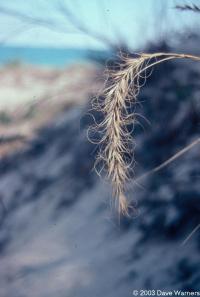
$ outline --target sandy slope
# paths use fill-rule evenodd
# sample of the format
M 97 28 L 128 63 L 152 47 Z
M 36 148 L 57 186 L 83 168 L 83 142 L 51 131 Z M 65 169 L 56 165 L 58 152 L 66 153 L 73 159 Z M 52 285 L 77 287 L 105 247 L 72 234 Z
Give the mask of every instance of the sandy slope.
M 10 136 L 18 134 L 30 138 L 38 128 L 45 124 L 60 111 L 74 105 L 82 105 L 86 103 L 89 97 L 93 96 L 99 89 L 102 83 L 100 82 L 101 72 L 97 66 L 90 64 L 73 65 L 65 69 L 59 69 L 39 67 L 28 65 L 18 64 L 20 65 L 7 65 L 0 69 L 0 136 Z M 16 148 L 21 147 L 21 143 L 16 142 L 11 143 L 0 146 L 0 154 L 1 156 L 8 152 L 12 151 Z

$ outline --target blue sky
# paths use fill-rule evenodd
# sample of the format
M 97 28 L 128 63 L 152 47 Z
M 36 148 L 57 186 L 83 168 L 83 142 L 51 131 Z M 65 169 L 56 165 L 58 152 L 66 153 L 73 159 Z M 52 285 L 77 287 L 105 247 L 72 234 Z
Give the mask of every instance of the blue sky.
M 147 40 L 151 40 L 164 34 L 168 36 L 174 31 L 183 32 L 185 28 L 191 29 L 196 22 L 199 23 L 199 15 L 189 12 L 181 12 L 174 9 L 175 4 L 187 4 L 189 1 L 169 0 L 60 0 L 60 3 L 66 3 L 67 6 L 80 21 L 90 30 L 97 32 L 113 42 L 117 42 L 122 37 L 131 47 L 136 48 Z M 6 7 L 24 14 L 31 17 L 46 20 L 50 20 L 58 25 L 65 33 L 53 31 L 40 25 L 35 25 L 11 16 L 0 14 L 0 41 L 10 45 L 40 46 L 57 47 L 70 47 L 102 49 L 106 48 L 106 44 L 98 39 L 94 38 L 83 33 L 71 23 L 68 19 L 64 17 L 62 8 L 60 11 L 59 0 L 1 0 L 0 7 Z

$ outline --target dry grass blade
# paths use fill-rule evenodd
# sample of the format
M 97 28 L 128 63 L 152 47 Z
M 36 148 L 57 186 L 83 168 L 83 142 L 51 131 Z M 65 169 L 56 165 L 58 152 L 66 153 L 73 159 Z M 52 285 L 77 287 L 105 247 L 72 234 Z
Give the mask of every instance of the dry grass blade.
M 132 133 L 128 127 L 131 123 L 134 129 L 134 124 L 136 121 L 136 115 L 134 111 L 134 104 L 136 104 L 140 88 L 144 83 L 147 76 L 147 70 L 158 64 L 168 60 L 176 59 L 180 58 L 196 60 L 200 61 L 200 57 L 191 55 L 172 53 L 162 53 L 146 54 L 137 54 L 137 58 L 127 57 L 122 57 L 118 70 L 109 72 L 109 76 L 103 93 L 104 101 L 99 103 L 95 107 L 102 111 L 104 115 L 103 121 L 96 126 L 103 135 L 100 141 L 100 152 L 97 159 L 97 163 L 103 161 L 104 165 L 103 165 L 107 172 L 107 176 L 112 184 L 114 201 L 117 202 L 119 213 L 128 214 L 129 207 L 125 196 L 126 184 L 130 177 L 130 171 L 134 162 L 134 140 Z
M 152 170 L 148 171 L 140 176 L 136 179 L 136 182 L 138 182 L 143 179 L 163 169 L 177 159 L 181 157 L 181 156 L 200 143 L 200 138 L 197 138 L 197 139 L 182 149 L 176 153 L 171 157 L 159 165 L 153 168 Z
M 183 11 L 191 11 L 200 13 L 200 7 L 194 4 L 188 5 L 188 4 L 186 5 L 176 5 L 175 8 Z
M 200 224 L 198 224 L 186 238 L 182 243 L 181 245 L 184 246 L 194 234 L 194 233 L 198 231 L 200 227 Z

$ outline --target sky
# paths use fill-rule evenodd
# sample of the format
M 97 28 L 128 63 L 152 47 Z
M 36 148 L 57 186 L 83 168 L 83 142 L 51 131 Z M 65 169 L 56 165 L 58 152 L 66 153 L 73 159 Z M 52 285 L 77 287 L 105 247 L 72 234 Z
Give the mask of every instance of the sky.
M 191 30 L 199 21 L 199 15 L 192 12 L 182 12 L 173 8 L 178 4 L 187 4 L 189 1 L 177 0 L 28 0 L 0 0 L 0 40 L 1 44 L 11 45 L 45 47 L 60 47 L 79 48 L 106 49 L 109 45 L 107 41 L 117 44 L 121 40 L 129 44 L 130 47 L 136 48 L 147 41 L 164 36 L 168 36 L 175 31 L 182 33 L 185 29 Z M 79 25 L 86 27 L 92 34 L 83 33 L 70 19 L 65 12 L 66 6 L 78 21 Z M 32 21 L 39 18 L 40 24 Z M 4 9 L 8 9 L 10 14 L 4 13 Z

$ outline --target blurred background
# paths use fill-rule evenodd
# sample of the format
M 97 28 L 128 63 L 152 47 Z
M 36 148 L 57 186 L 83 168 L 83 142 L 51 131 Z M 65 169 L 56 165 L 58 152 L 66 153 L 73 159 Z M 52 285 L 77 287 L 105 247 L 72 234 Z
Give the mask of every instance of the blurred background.
M 160 51 L 199 54 L 200 1 L 163 0 L 118 0 L 73 0 L 29 0 L 0 0 L 0 7 L 0 289 L 1 297 L 66 297 L 82 297 L 99 296 L 111 297 L 132 296 L 132 292 L 139 289 L 200 291 L 200 229 L 200 208 L 199 199 L 200 157 L 198 145 L 160 171 L 146 178 L 138 185 L 131 183 L 127 195 L 137 209 L 137 214 L 130 218 L 120 217 L 120 223 L 116 210 L 110 208 L 111 191 L 109 183 L 98 177 L 93 169 L 98 147 L 88 140 L 87 129 L 93 122 L 93 115 L 97 121 L 102 116 L 91 110 L 91 99 L 101 92 L 105 78 L 104 69 L 116 62 L 120 51 L 129 54 L 140 51 L 151 52 Z M 157 66 L 141 91 L 137 111 L 149 121 L 140 118 L 140 124 L 134 130 L 136 145 L 135 157 L 137 164 L 134 170 L 137 177 L 160 164 L 199 137 L 200 121 L 200 63 L 178 60 Z

